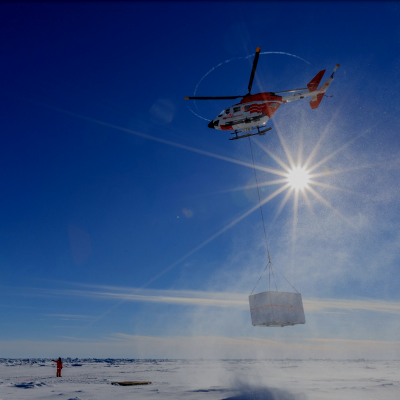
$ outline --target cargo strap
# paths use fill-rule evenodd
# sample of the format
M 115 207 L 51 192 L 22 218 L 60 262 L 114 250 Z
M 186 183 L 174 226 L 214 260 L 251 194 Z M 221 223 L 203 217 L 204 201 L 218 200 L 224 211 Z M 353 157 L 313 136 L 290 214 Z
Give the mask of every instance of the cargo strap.
M 269 289 L 270 291 L 271 276 L 271 272 L 273 278 L 276 289 L 277 292 L 278 290 L 273 270 L 273 265 L 270 258 L 269 248 L 268 244 L 266 231 L 265 226 L 260 195 L 259 188 L 256 171 L 253 152 L 251 139 L 249 135 L 249 140 L 254 172 L 259 202 L 264 234 L 267 252 L 268 259 L 268 263 L 259 278 L 251 293 L 252 294 L 268 267 L 269 277 Z M 299 293 L 280 271 L 278 271 L 282 276 L 297 293 Z
M 254 172 L 257 189 L 258 196 L 260 208 L 261 215 L 262 219 L 264 234 L 266 245 L 268 258 L 269 264 L 271 263 L 267 238 L 266 232 L 265 225 L 262 208 L 261 202 L 259 189 L 257 177 L 254 159 L 252 146 L 251 139 L 249 136 L 249 140 L 250 146 L 252 159 Z

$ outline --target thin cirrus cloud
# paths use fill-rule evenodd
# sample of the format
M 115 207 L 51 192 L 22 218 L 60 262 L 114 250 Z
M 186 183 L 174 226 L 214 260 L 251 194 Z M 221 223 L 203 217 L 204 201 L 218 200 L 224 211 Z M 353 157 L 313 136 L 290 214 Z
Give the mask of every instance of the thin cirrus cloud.
M 93 319 L 96 317 L 92 316 L 81 315 L 69 314 L 42 314 L 43 316 L 50 317 L 60 318 L 66 320 L 86 320 Z
M 247 294 L 241 293 L 215 292 L 180 290 L 168 290 L 146 289 L 88 285 L 88 290 L 79 290 L 73 289 L 69 290 L 47 291 L 47 295 L 57 295 L 77 297 L 83 297 L 95 299 L 124 300 L 122 301 L 157 303 L 190 306 L 225 307 L 231 307 L 236 308 L 249 309 Z M 321 298 L 317 299 L 303 299 L 303 304 L 308 313 L 337 312 L 348 312 L 360 310 L 384 313 L 400 314 L 400 302 L 369 299 L 325 299 Z M 60 314 L 52 314 L 47 316 L 53 316 L 77 318 L 94 318 L 85 316 L 71 316 Z

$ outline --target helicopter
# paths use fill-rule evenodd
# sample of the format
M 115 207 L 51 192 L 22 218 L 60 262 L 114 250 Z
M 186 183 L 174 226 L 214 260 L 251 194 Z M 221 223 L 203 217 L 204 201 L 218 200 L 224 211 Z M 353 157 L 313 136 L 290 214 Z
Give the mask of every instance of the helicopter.
M 336 65 L 331 75 L 323 85 L 319 89 L 318 87 L 326 70 L 321 71 L 308 83 L 306 88 L 295 89 L 277 92 L 264 92 L 252 95 L 251 91 L 261 49 L 259 46 L 256 51 L 248 86 L 248 91 L 247 95 L 231 96 L 205 97 L 185 97 L 185 100 L 209 100 L 232 99 L 242 98 L 241 102 L 225 109 L 215 118 L 208 124 L 208 128 L 229 131 L 236 136 L 228 140 L 233 140 L 258 135 L 263 135 L 273 127 L 263 129 L 269 120 L 282 104 L 287 103 L 307 97 L 311 97 L 310 105 L 312 109 L 316 109 L 319 105 L 333 79 L 334 74 L 340 65 Z M 289 94 L 280 96 L 281 93 L 291 93 Z M 256 132 L 252 133 L 250 132 L 256 128 Z M 242 135 L 237 135 L 240 133 L 245 133 Z

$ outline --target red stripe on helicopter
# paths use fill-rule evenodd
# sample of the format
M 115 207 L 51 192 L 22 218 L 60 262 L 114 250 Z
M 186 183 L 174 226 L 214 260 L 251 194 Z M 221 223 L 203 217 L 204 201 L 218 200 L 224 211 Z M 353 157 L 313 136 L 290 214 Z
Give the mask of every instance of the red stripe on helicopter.
M 233 130 L 233 127 L 231 126 L 220 125 L 220 129 L 223 130 Z
M 280 103 L 275 102 L 273 103 L 253 104 L 250 108 L 250 114 L 254 113 L 258 113 L 265 114 L 270 118 L 272 117 L 275 112 L 276 112 L 280 105 Z
M 250 110 L 250 114 L 255 113 L 261 113 L 266 114 L 267 112 L 267 106 L 264 102 L 264 104 L 255 104 L 251 105 Z

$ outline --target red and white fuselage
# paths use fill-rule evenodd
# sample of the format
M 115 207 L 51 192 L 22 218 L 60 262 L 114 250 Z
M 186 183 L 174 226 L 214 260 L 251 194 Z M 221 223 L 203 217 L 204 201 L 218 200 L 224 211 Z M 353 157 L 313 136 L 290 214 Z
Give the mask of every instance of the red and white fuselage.
M 245 96 L 240 102 L 224 110 L 212 121 L 208 125 L 210 128 L 222 130 L 238 130 L 245 131 L 250 130 L 256 127 L 265 125 L 282 104 L 302 99 L 307 97 L 311 97 L 310 105 L 312 109 L 317 109 L 326 91 L 333 80 L 333 76 L 339 66 L 340 65 L 336 65 L 331 76 L 328 79 L 319 89 L 318 86 L 324 74 L 325 70 L 319 72 L 307 86 L 308 91 L 280 96 L 273 93 L 268 92 Z

